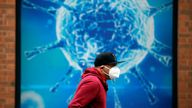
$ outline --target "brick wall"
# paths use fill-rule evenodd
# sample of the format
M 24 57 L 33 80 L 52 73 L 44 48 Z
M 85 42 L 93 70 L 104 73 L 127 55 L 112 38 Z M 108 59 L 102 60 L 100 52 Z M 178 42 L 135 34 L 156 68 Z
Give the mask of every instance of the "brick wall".
M 181 0 L 179 1 L 179 5 L 178 28 L 178 94 L 179 100 L 178 98 L 179 108 L 192 108 L 192 0 Z
M 0 108 L 14 108 L 14 101 L 15 93 L 14 95 L 15 89 L 15 48 L 15 0 L 0 0 Z
M 14 108 L 15 104 L 14 100 L 15 94 L 15 87 L 14 89 L 15 83 L 15 0 L 0 0 L 0 108 Z M 192 54 L 192 0 L 180 0 L 179 2 L 178 31 L 178 63 L 178 95 L 179 99 L 178 100 L 179 108 L 192 108 Z

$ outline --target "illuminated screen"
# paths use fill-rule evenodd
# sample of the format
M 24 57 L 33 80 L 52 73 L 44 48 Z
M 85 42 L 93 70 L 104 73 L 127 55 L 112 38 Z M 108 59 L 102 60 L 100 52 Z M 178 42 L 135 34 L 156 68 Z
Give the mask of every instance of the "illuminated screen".
M 78 85 L 81 80 L 81 76 L 86 68 L 90 67 L 94 67 L 95 56 L 102 52 L 111 52 L 116 56 L 118 60 L 127 61 L 117 65 L 119 66 L 121 71 L 120 77 L 114 80 L 109 80 L 107 81 L 109 89 L 107 92 L 107 108 L 172 108 L 173 87 L 173 16 L 173 0 L 88 0 L 22 0 L 20 5 L 21 13 L 20 19 L 21 29 L 21 34 L 20 38 L 21 46 L 21 69 L 20 74 L 21 78 L 20 87 L 20 96 L 21 100 L 20 105 L 21 108 L 66 108 L 73 97 Z

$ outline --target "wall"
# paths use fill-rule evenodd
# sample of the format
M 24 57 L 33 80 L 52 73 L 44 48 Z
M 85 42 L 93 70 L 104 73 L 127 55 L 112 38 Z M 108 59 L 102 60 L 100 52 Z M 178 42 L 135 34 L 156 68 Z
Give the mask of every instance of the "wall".
M 178 27 L 178 98 L 179 108 L 192 108 L 192 69 L 192 8 L 192 0 L 180 0 L 179 2 L 179 6 Z
M 15 104 L 15 100 L 14 102 L 15 96 L 15 44 L 15 37 L 16 39 L 15 32 L 15 16 L 16 18 L 15 11 L 15 0 L 0 0 L 0 108 L 14 108 Z M 192 54 L 192 8 L 191 10 L 192 4 L 192 0 L 179 0 L 179 8 L 178 13 L 179 11 L 178 20 L 178 104 L 179 108 L 192 108 Z
M 0 108 L 14 108 L 14 104 L 15 94 L 14 95 L 15 89 L 15 48 L 15 7 L 15 0 L 0 0 Z

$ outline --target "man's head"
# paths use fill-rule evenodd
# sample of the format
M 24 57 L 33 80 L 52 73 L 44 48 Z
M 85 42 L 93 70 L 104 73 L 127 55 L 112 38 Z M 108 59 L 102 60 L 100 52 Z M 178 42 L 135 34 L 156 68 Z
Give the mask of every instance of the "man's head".
M 94 63 L 95 67 L 100 69 L 102 73 L 104 73 L 107 79 L 112 79 L 118 77 L 120 73 L 120 69 L 117 67 L 116 66 L 117 64 L 122 62 L 124 61 L 119 62 L 117 61 L 115 55 L 113 53 L 109 52 L 103 52 L 105 53 L 101 53 L 98 55 L 97 56 Z

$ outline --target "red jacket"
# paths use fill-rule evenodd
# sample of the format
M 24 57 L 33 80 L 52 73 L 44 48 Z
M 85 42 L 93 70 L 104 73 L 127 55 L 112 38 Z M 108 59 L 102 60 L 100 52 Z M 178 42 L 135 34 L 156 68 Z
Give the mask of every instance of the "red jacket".
M 99 71 L 94 68 L 87 68 L 82 76 L 82 80 L 81 80 L 79 85 L 74 96 L 74 97 L 70 103 L 68 107 L 69 108 L 106 108 L 106 92 L 108 89 L 108 87 L 106 83 L 106 79 Z

